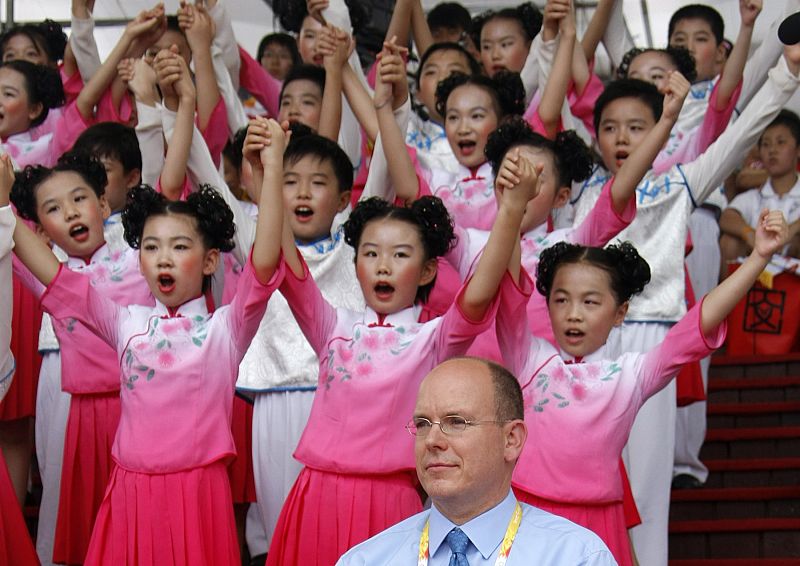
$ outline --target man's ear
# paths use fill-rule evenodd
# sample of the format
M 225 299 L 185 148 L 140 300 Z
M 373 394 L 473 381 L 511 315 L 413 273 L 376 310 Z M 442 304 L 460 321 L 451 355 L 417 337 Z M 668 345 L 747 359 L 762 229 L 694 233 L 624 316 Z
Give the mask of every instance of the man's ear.
M 505 440 L 504 452 L 506 462 L 514 462 L 519 458 L 527 438 L 527 428 L 523 420 L 515 420 L 504 424 Z

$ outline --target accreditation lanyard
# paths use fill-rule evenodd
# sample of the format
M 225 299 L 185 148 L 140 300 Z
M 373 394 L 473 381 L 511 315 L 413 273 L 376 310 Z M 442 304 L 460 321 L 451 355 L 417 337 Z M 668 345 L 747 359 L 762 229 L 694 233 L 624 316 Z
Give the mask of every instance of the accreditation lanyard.
M 495 566 L 505 566 L 510 551 L 521 522 L 522 514 L 521 505 L 517 501 L 514 512 L 510 520 L 502 542 Z M 429 556 L 429 519 L 425 524 L 420 538 L 418 560 L 418 566 L 428 566 Z

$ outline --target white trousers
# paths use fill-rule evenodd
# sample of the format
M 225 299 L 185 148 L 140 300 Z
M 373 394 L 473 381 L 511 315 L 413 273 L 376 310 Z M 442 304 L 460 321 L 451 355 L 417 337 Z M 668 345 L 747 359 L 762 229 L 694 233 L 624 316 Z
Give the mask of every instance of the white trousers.
M 59 351 L 44 354 L 40 372 L 37 393 L 35 427 L 35 437 L 36 451 L 43 489 L 39 512 L 36 545 L 37 554 L 43 566 L 52 565 L 54 539 L 58 509 L 65 433 L 70 407 L 71 396 L 61 390 L 61 360 Z
M 253 460 L 258 506 L 265 531 L 266 552 L 284 502 L 303 466 L 292 455 L 306 426 L 314 397 L 314 391 L 280 391 L 256 394 L 253 415 Z
M 667 566 L 668 544 L 668 524 L 671 483 L 675 441 L 676 395 L 674 379 L 668 386 L 647 401 L 640 410 L 635 420 L 623 457 L 625 461 L 635 501 L 643 522 L 631 531 L 634 547 L 640 564 L 650 566 Z M 623 323 L 620 333 L 613 333 L 608 340 L 611 347 L 611 337 L 619 339 L 618 347 L 621 352 L 645 352 L 662 342 L 671 325 L 658 323 L 632 323 Z
M 719 243 L 720 229 L 715 215 L 711 211 L 701 208 L 693 212 L 689 222 L 694 248 L 687 258 L 686 262 L 695 295 L 698 300 L 718 284 L 718 266 L 721 262 Z M 699 456 L 705 437 L 707 425 L 706 410 L 706 402 L 698 402 L 677 409 L 676 428 L 676 440 L 673 476 L 680 474 L 688 474 L 703 482 L 707 480 L 708 470 L 700 460 Z M 704 388 L 707 392 L 710 356 L 700 362 Z

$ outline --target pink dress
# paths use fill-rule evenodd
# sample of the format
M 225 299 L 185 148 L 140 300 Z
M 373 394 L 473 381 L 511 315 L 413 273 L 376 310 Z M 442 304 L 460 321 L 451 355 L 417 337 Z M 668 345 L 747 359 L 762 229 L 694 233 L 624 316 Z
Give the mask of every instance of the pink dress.
M 173 310 L 162 305 L 121 307 L 95 291 L 87 278 L 62 268 L 42 298 L 44 307 L 58 319 L 77 318 L 116 350 L 120 365 L 122 412 L 112 451 L 115 466 L 97 518 L 85 564 L 238 564 L 239 557 L 226 464 L 236 454 L 230 428 L 232 399 L 238 366 L 263 316 L 268 299 L 284 275 L 280 268 L 266 285 L 260 284 L 248 263 L 232 303 L 209 314 L 204 296 L 188 302 Z
M 61 384 L 63 390 L 71 394 L 70 411 L 66 428 L 60 494 L 54 546 L 54 561 L 69 564 L 83 563 L 95 520 L 112 470 L 111 447 L 120 417 L 119 382 L 119 360 L 114 350 L 73 317 L 59 319 L 54 316 L 53 325 L 61 348 L 62 364 Z M 85 275 L 96 289 L 118 304 L 153 304 L 152 295 L 139 270 L 138 252 L 129 248 L 113 252 L 106 243 L 94 253 L 89 264 L 79 258 L 68 257 L 67 268 Z M 39 296 L 45 289 L 20 262 L 15 261 L 15 267 L 25 283 Z
M 294 456 L 305 465 L 281 511 L 268 555 L 267 565 L 332 565 L 347 549 L 421 510 L 421 501 L 415 486 L 413 439 L 403 428 L 412 414 L 419 384 L 428 372 L 441 362 L 453 356 L 464 354 L 475 336 L 491 325 L 496 309 L 496 300 L 482 321 L 470 321 L 460 311 L 456 303 L 442 316 L 424 324 L 418 322 L 419 307 L 411 307 L 390 315 L 380 316 L 368 307 L 364 313 L 335 308 L 325 301 L 307 270 L 303 278 L 296 278 L 288 268 L 281 290 L 299 325 L 320 360 L 318 384 L 309 420 Z
M 506 357 L 506 364 L 518 378 L 522 387 L 529 439 L 517 463 L 512 482 L 518 497 L 593 530 L 605 541 L 621 566 L 632 564 L 622 505 L 623 489 L 619 469 L 619 461 L 637 413 L 646 400 L 665 387 L 683 364 L 703 358 L 724 342 L 725 324 L 705 336 L 700 329 L 701 306 L 697 305 L 672 327 L 661 344 L 647 353 L 627 353 L 615 360 L 602 359 L 602 350 L 579 361 L 565 362 L 558 350 L 549 343 L 532 337 L 528 331 L 523 308 L 531 293 L 532 281 L 524 275 L 520 286 L 502 296 L 497 319 L 498 339 Z

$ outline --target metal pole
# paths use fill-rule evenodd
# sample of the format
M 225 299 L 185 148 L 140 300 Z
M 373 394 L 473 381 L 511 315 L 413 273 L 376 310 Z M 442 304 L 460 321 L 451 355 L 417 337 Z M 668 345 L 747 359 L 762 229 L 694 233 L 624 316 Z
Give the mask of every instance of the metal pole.
M 6 0 L 6 17 L 3 23 L 2 27 L 4 30 L 8 28 L 13 25 L 14 21 L 14 0 Z
M 641 0 L 641 5 L 643 21 L 646 39 L 647 45 L 651 47 L 654 45 L 653 42 L 652 32 L 650 24 L 648 9 L 647 4 L 647 0 Z

